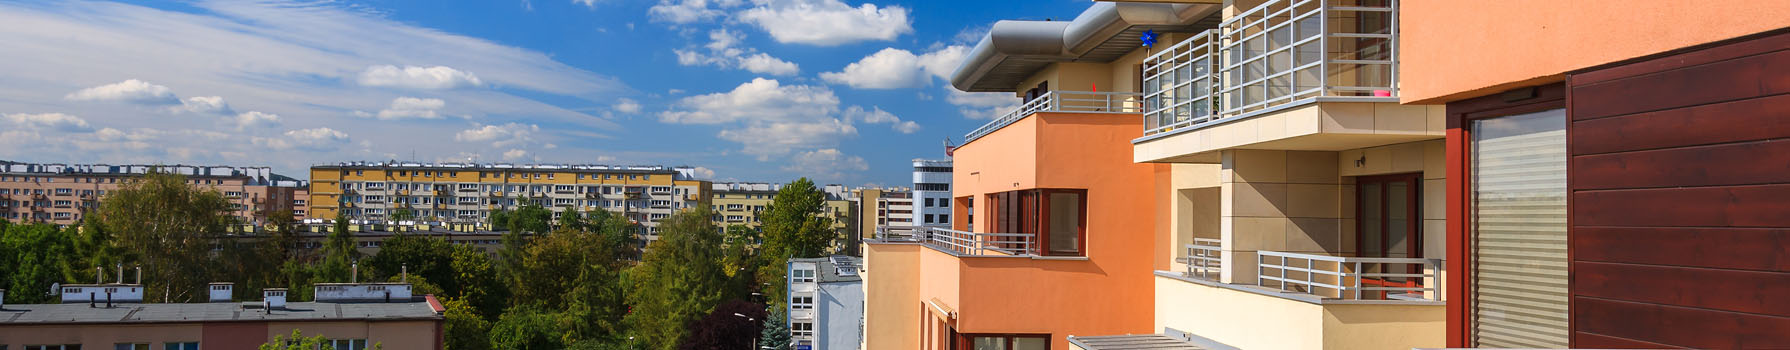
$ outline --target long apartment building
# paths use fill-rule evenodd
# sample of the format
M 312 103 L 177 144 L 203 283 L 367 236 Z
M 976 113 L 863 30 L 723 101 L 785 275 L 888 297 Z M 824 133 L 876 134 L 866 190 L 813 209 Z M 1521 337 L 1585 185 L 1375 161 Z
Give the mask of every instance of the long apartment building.
M 217 191 L 231 203 L 230 214 L 247 223 L 265 223 L 268 215 L 281 210 L 290 210 L 298 217 L 303 217 L 307 208 L 305 182 L 276 174 L 266 167 L 250 167 L 183 165 L 44 164 L 0 161 L 0 217 L 18 223 L 46 223 L 71 226 L 99 208 L 100 199 L 131 181 L 152 172 L 160 172 L 184 176 L 192 186 Z
M 1782 246 L 1790 179 L 1771 166 L 1790 153 L 1775 144 L 1787 134 L 1777 99 L 1790 92 L 1790 6 L 1755 2 L 1679 4 L 1591 1 L 1525 6 L 1486 2 L 1366 0 L 1198 0 L 1169 3 L 1097 3 L 1071 22 L 998 21 L 952 78 L 960 90 L 1012 92 L 1026 101 L 1021 108 L 971 132 L 956 152 L 954 229 L 885 230 L 867 246 L 869 348 L 1168 349 L 1597 348 L 1777 348 L 1790 346 L 1790 312 L 1768 301 L 1790 287 Z M 1665 18 L 1686 29 L 1656 30 Z M 1100 172 L 1083 171 L 1102 160 L 1112 164 Z
M 488 222 L 491 212 L 516 209 L 531 202 L 549 209 L 555 219 L 568 210 L 583 212 L 601 210 L 621 213 L 640 225 L 647 240 L 656 240 L 659 222 L 680 209 L 693 207 L 708 199 L 711 193 L 708 181 L 695 179 L 693 168 L 654 166 L 465 164 L 456 163 L 351 162 L 311 167 L 310 219 L 334 219 L 338 212 L 352 220 L 392 221 L 406 211 L 415 220 L 454 223 Z
M 758 228 L 763 222 L 759 216 L 771 205 L 782 184 L 764 183 L 728 182 L 712 184 L 713 200 L 711 204 L 714 211 L 713 222 L 722 227 L 741 225 Z M 850 224 L 854 215 L 851 209 L 853 194 L 844 185 L 830 184 L 819 187 L 825 198 L 825 208 L 821 216 L 831 219 L 835 230 L 845 230 Z

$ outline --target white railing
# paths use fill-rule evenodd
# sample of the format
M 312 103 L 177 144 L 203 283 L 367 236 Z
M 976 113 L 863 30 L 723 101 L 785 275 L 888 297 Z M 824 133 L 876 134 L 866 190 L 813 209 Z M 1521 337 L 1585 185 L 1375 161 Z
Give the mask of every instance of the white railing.
M 879 226 L 876 238 L 883 242 L 916 242 L 963 256 L 1031 256 L 1036 235 L 1024 233 L 979 233 L 933 227 L 907 226 Z
M 1195 238 L 1193 244 L 1186 244 L 1186 256 L 1178 260 L 1186 264 L 1186 276 L 1211 280 L 1219 280 L 1222 269 L 1222 254 L 1221 241 L 1216 239 Z
M 1027 102 L 1015 109 L 965 135 L 965 143 L 975 140 L 1033 114 L 1040 112 L 1107 113 L 1142 113 L 1142 107 L 1137 101 L 1142 95 L 1137 93 L 1118 92 L 1050 91 Z
M 1440 259 L 1343 257 L 1269 251 L 1257 251 L 1257 269 L 1258 285 L 1288 291 L 1305 293 L 1323 297 L 1353 300 L 1418 300 L 1441 301 L 1441 295 L 1434 286 L 1439 281 L 1435 273 L 1441 264 Z
M 1214 30 L 1193 37 L 1144 59 L 1146 93 L 1159 98 L 1146 98 L 1146 136 L 1182 130 L 1291 103 L 1316 98 L 1388 98 L 1397 96 L 1398 0 L 1272 0 L 1231 17 Z

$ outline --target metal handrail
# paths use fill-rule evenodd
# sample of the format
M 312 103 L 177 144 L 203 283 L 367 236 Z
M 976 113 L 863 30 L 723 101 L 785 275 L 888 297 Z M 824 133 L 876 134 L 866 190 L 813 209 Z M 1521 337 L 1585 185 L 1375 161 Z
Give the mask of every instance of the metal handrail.
M 1326 0 L 1270 0 L 1230 17 L 1215 29 L 1193 36 L 1145 59 L 1145 136 L 1185 131 L 1289 103 L 1312 100 L 1317 97 L 1381 99 L 1398 96 L 1398 0 L 1389 0 L 1385 6 L 1349 6 L 1333 4 Z M 1329 21 L 1345 20 L 1367 22 L 1369 18 L 1384 19 L 1384 32 L 1350 31 L 1358 26 L 1334 26 Z
M 1222 254 L 1221 241 L 1217 239 L 1195 238 L 1194 243 L 1185 245 L 1186 253 L 1184 257 L 1176 260 L 1186 264 L 1186 276 L 1214 280 L 1218 280 L 1222 271 Z
M 1049 91 L 1022 104 L 1013 110 L 966 134 L 965 139 L 966 144 L 1033 114 L 1041 112 L 1108 113 L 1142 113 L 1142 107 L 1137 101 L 1143 94 L 1127 92 Z
M 938 249 L 955 253 L 962 256 L 1031 256 L 1037 235 L 1026 233 L 981 233 L 926 226 L 879 226 L 876 235 L 877 239 L 884 242 L 918 242 Z
M 1433 283 L 1417 283 L 1412 286 L 1397 286 L 1390 283 L 1394 279 L 1435 281 L 1441 263 L 1441 259 L 1404 258 L 1344 257 L 1271 251 L 1257 251 L 1257 266 L 1258 286 L 1275 287 L 1285 291 L 1294 291 L 1326 297 L 1354 300 L 1385 300 L 1422 299 L 1441 302 L 1441 295 Z M 1394 266 L 1409 268 L 1414 264 L 1423 272 L 1415 273 L 1393 273 Z M 1379 286 L 1367 281 L 1380 281 Z M 1276 274 L 1270 275 L 1268 270 L 1274 270 Z

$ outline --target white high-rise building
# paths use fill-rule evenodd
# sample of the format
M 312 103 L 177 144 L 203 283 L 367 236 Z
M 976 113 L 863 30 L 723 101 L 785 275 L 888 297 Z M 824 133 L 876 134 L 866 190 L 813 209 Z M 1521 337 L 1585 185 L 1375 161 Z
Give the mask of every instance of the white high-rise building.
M 914 217 L 913 224 L 920 226 L 951 227 L 952 197 L 952 160 L 936 160 L 914 159 L 913 164 L 913 197 Z

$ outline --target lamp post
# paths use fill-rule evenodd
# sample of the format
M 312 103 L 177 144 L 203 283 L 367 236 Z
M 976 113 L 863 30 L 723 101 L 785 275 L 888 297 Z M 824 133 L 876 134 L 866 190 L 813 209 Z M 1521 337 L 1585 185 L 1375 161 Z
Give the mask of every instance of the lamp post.
M 752 349 L 757 346 L 758 338 L 756 334 L 748 345 L 748 350 Z M 734 316 L 744 318 L 751 322 L 755 322 L 757 321 L 753 318 L 736 312 L 732 314 Z

